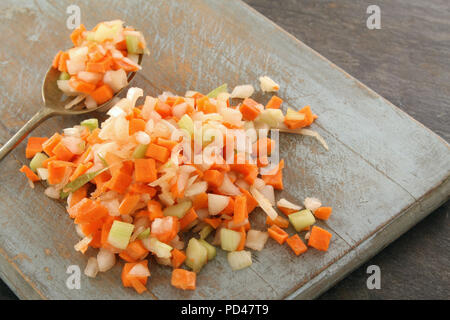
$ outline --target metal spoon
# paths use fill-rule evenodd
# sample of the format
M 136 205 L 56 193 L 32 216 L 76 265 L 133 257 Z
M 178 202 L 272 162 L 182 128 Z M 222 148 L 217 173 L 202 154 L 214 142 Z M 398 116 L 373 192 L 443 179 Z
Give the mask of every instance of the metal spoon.
M 99 109 L 107 110 L 107 108 L 110 104 L 112 99 L 103 104 L 91 109 L 83 109 L 79 110 L 69 109 L 65 109 L 65 105 L 70 101 L 65 98 L 64 93 L 57 87 L 57 83 L 60 73 L 57 69 L 51 67 L 47 72 L 42 85 L 42 90 L 43 106 L 23 127 L 0 148 L 0 161 L 21 142 L 27 135 L 44 121 L 49 118 L 56 115 L 78 115 L 101 110 Z M 128 75 L 128 83 L 129 85 L 137 72 L 133 72 Z M 138 64 L 141 65 L 143 56 L 141 53 L 139 56 Z M 122 92 L 126 88 L 123 88 L 115 94 L 113 98 Z

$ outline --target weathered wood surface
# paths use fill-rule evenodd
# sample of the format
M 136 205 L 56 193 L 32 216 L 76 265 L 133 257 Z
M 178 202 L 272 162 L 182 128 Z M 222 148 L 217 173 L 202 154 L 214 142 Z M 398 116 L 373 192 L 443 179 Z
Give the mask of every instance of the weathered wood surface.
M 280 94 L 289 106 L 295 108 L 309 103 L 320 116 L 315 127 L 329 143 L 331 151 L 327 153 L 311 139 L 283 135 L 281 155 L 287 159 L 286 190 L 283 195 L 294 200 L 316 194 L 335 208 L 333 218 L 323 225 L 334 233 L 329 253 L 321 253 L 311 250 L 296 259 L 287 249 L 270 242 L 263 252 L 254 255 L 255 264 L 250 268 L 232 273 L 222 253 L 198 276 L 198 289 L 194 292 L 181 292 L 168 286 L 171 270 L 153 265 L 149 293 L 138 298 L 178 299 L 183 298 L 251 299 L 307 297 L 316 296 L 398 236 L 445 200 L 449 195 L 450 153 L 448 145 L 444 141 L 328 61 L 239 1 L 184 1 L 126 1 L 108 1 L 96 2 L 96 10 L 91 9 L 92 1 L 27 2 L 3 1 L 0 5 L 1 39 L 11 44 L 0 50 L 2 74 L 0 85 L 4 89 L 0 99 L 0 135 L 4 141 L 38 109 L 40 102 L 40 78 L 44 73 L 50 57 L 60 48 L 68 45 L 65 22 L 67 4 L 77 3 L 82 9 L 82 22 L 91 27 L 100 20 L 121 18 L 145 32 L 152 53 L 144 63 L 144 70 L 135 82 L 150 94 L 165 90 L 181 93 L 190 88 L 206 91 L 225 81 L 232 86 L 243 83 L 257 84 L 257 76 L 268 74 L 279 82 L 282 88 Z M 68 290 L 65 285 L 67 266 L 75 263 L 83 269 L 87 259 L 72 250 L 78 238 L 62 204 L 46 199 L 41 186 L 32 191 L 16 172 L 24 159 L 24 145 L 20 145 L 2 164 L 0 171 L 2 178 L 0 220 L 1 227 L 0 270 L 2 277 L 20 298 L 57 298 L 80 299 L 111 298 L 137 298 L 131 290 L 123 289 L 119 282 L 120 267 L 93 280 L 83 278 L 80 290 Z M 76 123 L 79 119 L 54 118 L 36 130 L 36 134 L 45 135 Z
M 449 29 L 450 14 L 448 1 L 436 0 L 425 1 L 417 0 L 378 1 L 364 0 L 321 1 L 317 0 L 244 0 L 251 6 L 356 78 L 406 112 L 448 141 L 450 141 L 450 117 L 449 96 L 450 52 Z M 330 298 L 411 299 L 450 299 L 450 277 L 447 266 L 450 259 L 450 226 L 448 222 L 450 211 L 450 200 L 437 210 L 375 257 L 368 261 L 351 275 L 320 297 L 324 299 Z M 369 291 L 366 286 L 367 275 L 366 267 L 374 264 L 380 266 L 382 274 L 382 289 Z M 381 30 L 366 29 L 366 8 L 374 3 L 381 7 Z

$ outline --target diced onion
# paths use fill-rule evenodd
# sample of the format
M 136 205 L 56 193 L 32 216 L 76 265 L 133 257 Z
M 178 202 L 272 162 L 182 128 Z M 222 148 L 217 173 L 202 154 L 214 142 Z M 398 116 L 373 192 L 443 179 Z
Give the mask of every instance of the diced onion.
M 99 268 L 97 260 L 95 257 L 90 257 L 88 260 L 87 265 L 84 271 L 84 274 L 89 277 L 94 278 L 95 278 L 99 270 Z
M 297 205 L 294 204 L 283 198 L 277 202 L 277 206 L 283 208 L 285 208 L 295 210 L 301 210 L 302 208 L 301 206 Z
M 136 133 L 136 141 L 140 144 L 146 145 L 150 143 L 151 140 L 149 135 L 146 133 L 142 131 L 140 131 Z
M 236 86 L 233 90 L 231 94 L 231 98 L 247 98 L 251 96 L 254 92 L 254 89 L 252 85 L 239 85 L 241 86 Z
M 306 199 L 305 197 L 304 204 L 305 208 L 306 208 L 313 212 L 319 208 L 322 204 L 320 200 L 316 198 L 311 198 L 307 197 Z
M 242 251 L 239 251 L 229 252 L 227 258 L 228 262 L 232 269 L 234 271 L 246 268 L 252 265 L 251 251 L 240 250 Z
M 74 247 L 75 250 L 83 253 L 87 250 L 89 243 L 93 240 L 92 235 L 89 235 L 80 240 Z
M 263 210 L 272 220 L 275 220 L 278 215 L 276 211 L 273 208 L 269 200 L 262 195 L 256 188 L 252 187 L 251 186 L 250 191 L 250 192 Z
M 207 182 L 203 181 L 199 182 L 193 183 L 188 189 L 187 188 L 184 195 L 187 197 L 192 197 L 201 193 L 206 192 L 208 186 Z
M 224 174 L 224 179 L 222 184 L 218 189 L 220 192 L 226 195 L 233 196 L 240 195 L 241 193 L 238 187 L 232 183 L 228 176 L 228 174 Z
M 115 254 L 108 250 L 104 248 L 100 248 L 100 249 L 97 255 L 97 259 L 98 267 L 100 272 L 105 272 L 112 268 L 115 264 L 116 258 L 115 259 Z
M 218 214 L 226 208 L 230 200 L 230 198 L 226 196 L 209 193 L 208 194 L 208 210 L 211 215 L 216 215 Z
M 130 270 L 128 274 L 128 275 L 132 276 L 141 277 L 146 277 L 150 276 L 150 273 L 147 267 L 143 266 L 143 265 L 138 263 L 133 267 Z
M 265 185 L 264 187 L 259 190 L 262 195 L 267 199 L 268 199 L 271 205 L 274 206 L 275 206 L 275 195 L 273 186 L 269 185 Z
M 255 250 L 260 251 L 264 248 L 265 244 L 267 241 L 269 236 L 267 232 L 264 232 L 256 230 L 249 230 L 247 234 L 245 246 L 251 249 Z
M 269 77 L 268 76 L 264 76 L 259 78 L 261 90 L 264 92 L 271 92 L 278 91 L 280 87 L 279 86 L 276 82 Z
M 55 188 L 54 186 L 49 186 L 51 187 L 48 187 L 44 190 L 44 194 L 48 196 L 50 198 L 55 199 L 59 199 L 60 197 L 60 189 Z

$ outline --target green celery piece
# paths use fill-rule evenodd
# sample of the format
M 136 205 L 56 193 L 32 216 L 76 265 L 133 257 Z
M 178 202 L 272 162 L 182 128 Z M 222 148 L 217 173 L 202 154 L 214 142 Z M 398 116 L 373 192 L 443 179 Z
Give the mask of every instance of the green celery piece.
M 43 153 L 39 153 L 41 152 L 35 154 L 30 163 L 30 167 L 33 172 L 36 172 L 37 167 L 38 168 L 42 168 L 42 164 L 44 160 L 48 159 L 48 156 Z
M 216 88 L 207 94 L 208 97 L 211 98 L 216 98 L 219 94 L 223 92 L 227 92 L 228 86 L 227 88 L 227 83 L 224 84 Z
M 213 230 L 213 229 L 210 225 L 206 225 L 206 226 L 202 228 L 203 229 L 199 232 L 200 238 L 201 239 L 206 239 L 208 236 Z
M 189 200 L 187 200 L 171 206 L 166 207 L 163 211 L 164 216 L 174 216 L 180 219 L 184 217 L 186 213 L 190 210 L 192 206 L 192 202 Z
M 186 114 L 182 116 L 178 122 L 179 127 L 185 130 L 190 134 L 191 138 L 194 132 L 194 123 L 192 119 L 189 115 Z
M 133 54 L 139 54 L 143 53 L 143 52 L 141 48 L 139 48 L 139 37 L 134 35 L 126 35 L 126 41 L 127 49 L 128 53 Z
M 137 238 L 141 240 L 149 237 L 150 233 L 150 228 L 148 228 L 146 229 L 139 234 Z
M 109 167 L 108 167 L 101 169 L 94 172 L 87 173 L 80 176 L 71 182 L 65 185 L 62 190 L 60 194 L 60 199 L 64 199 L 70 194 L 68 193 L 74 192 L 96 177 L 98 175 L 109 169 Z
M 196 238 L 191 238 L 188 243 L 186 250 L 186 258 L 185 263 L 188 267 L 192 269 L 193 272 L 198 273 L 207 262 L 208 260 L 208 252 L 205 246 L 200 243 Z
M 202 239 L 200 239 L 199 242 L 204 246 L 207 251 L 207 260 L 209 261 L 215 258 L 216 256 L 216 248 L 210 244 L 206 241 Z
M 125 250 L 127 247 L 135 225 L 128 223 L 123 222 L 116 220 L 113 223 L 109 233 L 108 240 L 107 240 L 110 244 L 119 249 Z
M 59 80 L 69 80 L 70 78 L 70 74 L 66 72 L 61 72 L 59 76 Z
M 141 144 L 137 146 L 132 155 L 132 158 L 137 159 L 139 159 L 144 158 L 148 147 L 148 144 L 144 145 L 145 144 Z
M 232 230 L 224 228 L 223 227 L 220 231 L 221 246 L 223 250 L 228 251 L 235 251 L 239 245 L 241 239 L 241 235 L 239 232 Z
M 80 123 L 81 125 L 87 127 L 91 132 L 99 127 L 98 119 L 94 118 L 90 118 L 92 119 L 88 119 L 84 120 Z

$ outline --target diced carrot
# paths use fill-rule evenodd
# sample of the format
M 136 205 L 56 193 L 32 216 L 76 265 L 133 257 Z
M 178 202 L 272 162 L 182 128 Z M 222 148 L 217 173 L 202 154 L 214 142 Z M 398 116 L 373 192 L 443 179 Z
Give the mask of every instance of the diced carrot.
M 154 143 L 150 143 L 147 149 L 146 153 L 146 157 L 152 158 L 161 162 L 164 163 L 169 159 L 170 153 L 169 149 L 166 148 L 162 146 L 158 145 Z
M 244 182 L 245 180 L 248 184 L 253 185 L 257 177 L 258 173 L 258 167 L 255 165 L 247 165 L 247 172 L 244 177 Z
M 32 182 L 35 182 L 40 180 L 40 179 L 28 166 L 24 165 L 23 165 L 20 170 L 20 172 L 24 173 L 28 179 Z
M 53 150 L 57 144 L 61 141 L 62 137 L 60 134 L 56 133 L 42 144 L 43 151 L 50 157 L 54 156 L 55 155 L 53 151 Z
M 209 101 L 206 101 L 203 106 L 202 110 L 199 111 L 203 111 L 204 114 L 217 113 L 217 109 L 216 105 L 215 105 Z
M 299 210 L 292 209 L 278 206 L 278 209 L 286 215 L 288 216 L 289 215 L 295 212 L 298 212 Z
M 147 290 L 147 288 L 137 279 L 133 277 L 129 279 L 132 286 L 136 291 L 139 294 L 141 294 Z
M 115 70 L 120 69 L 122 69 L 127 72 L 134 72 L 139 70 L 139 68 L 134 65 L 130 64 L 126 62 L 121 59 L 113 59 L 113 68 L 115 68 Z
M 203 180 L 207 182 L 209 186 L 214 187 L 218 187 L 222 185 L 224 178 L 224 174 L 217 170 L 206 170 L 202 178 L 203 178 Z
M 208 206 L 208 197 L 207 193 L 203 192 L 195 196 L 193 200 L 193 208 L 197 210 L 198 209 L 207 208 Z
M 125 263 L 123 268 L 122 271 L 121 277 L 122 281 L 124 287 L 132 287 L 132 283 L 131 280 L 133 279 L 137 279 L 141 284 L 145 286 L 147 282 L 148 277 L 130 276 L 129 273 L 130 271 L 135 265 L 140 264 L 148 269 L 148 262 L 147 260 L 143 260 L 138 262 L 132 263 Z
M 327 220 L 331 214 L 332 212 L 332 208 L 330 207 L 320 207 L 314 211 L 314 216 L 319 219 L 323 220 Z
M 121 220 L 120 216 L 116 217 L 117 216 L 109 216 L 105 218 L 105 222 L 103 224 L 101 234 L 101 247 L 105 248 L 114 249 L 111 251 L 119 251 L 107 242 L 110 230 L 114 221 L 117 221 L 115 220 L 121 221 Z
M 283 100 L 277 96 L 273 95 L 275 96 L 272 96 L 268 103 L 267 102 L 266 109 L 280 109 L 281 105 L 283 102 Z
M 125 39 L 121 41 L 116 43 L 115 46 L 117 50 L 125 50 L 127 49 L 126 40 L 127 39 Z
M 56 156 L 52 156 L 54 157 L 50 157 L 46 159 L 42 162 L 42 167 L 44 168 L 48 168 L 48 163 L 52 161 L 57 160 Z
M 52 185 L 56 184 L 61 183 L 64 178 L 68 166 L 63 164 L 63 161 L 61 161 L 55 160 L 57 161 L 52 161 L 48 163 L 48 172 L 49 174 L 47 182 Z
M 245 245 L 246 241 L 246 230 L 244 226 L 240 227 L 239 231 L 241 235 L 240 241 L 237 248 L 236 247 L 236 251 L 239 251 L 244 250 Z
M 160 241 L 165 243 L 169 243 L 172 239 L 173 240 L 180 230 L 180 223 L 178 218 L 173 216 L 166 216 L 168 217 L 160 218 L 164 220 L 164 224 L 170 220 L 172 220 L 171 225 L 171 229 L 162 231 L 163 230 L 155 230 L 152 224 L 151 232 L 151 236 L 155 237 Z
M 163 118 L 165 118 L 172 115 L 172 112 L 170 106 L 167 104 L 158 100 L 155 106 L 155 111 L 160 114 Z
M 106 186 L 111 190 L 113 190 L 121 194 L 125 193 L 127 188 L 131 183 L 133 178 L 129 175 L 120 171 L 117 174 L 113 175 L 111 179 L 108 181 Z
M 119 257 L 125 261 L 127 262 L 134 263 L 132 262 L 137 262 L 138 260 L 132 258 L 127 252 L 127 251 L 124 250 L 119 253 Z
M 132 135 L 137 132 L 141 131 L 145 131 L 146 122 L 143 120 L 134 118 L 129 121 L 129 134 Z
M 311 230 L 308 242 L 308 246 L 314 247 L 316 249 L 322 251 L 327 251 L 329 246 L 329 245 L 332 235 L 331 233 L 319 227 L 315 226 L 313 226 Z
M 55 147 L 53 150 L 53 152 L 58 160 L 66 161 L 70 161 L 74 156 L 74 154 L 61 142 L 59 142 Z
M 235 202 L 233 198 L 231 197 L 229 197 L 229 201 L 227 206 L 219 213 L 221 214 L 232 215 L 234 212 L 234 202 Z M 248 198 L 247 200 L 247 210 L 248 208 Z
M 196 273 L 182 269 L 175 269 L 172 271 L 171 284 L 175 287 L 184 290 L 195 290 L 196 286 Z
M 188 226 L 194 221 L 198 218 L 198 216 L 193 207 L 180 219 L 180 230 L 183 230 Z
M 109 214 L 108 209 L 98 202 L 88 199 L 87 203 L 79 208 L 77 210 L 75 221 L 76 224 L 89 223 L 107 217 Z
M 197 108 L 198 111 L 203 111 L 203 108 L 206 102 L 209 101 L 209 97 L 207 96 L 202 96 L 204 95 L 200 96 L 198 97 L 200 98 L 195 98 L 195 104 Z
M 78 203 L 79 202 L 87 196 L 88 184 L 84 185 L 80 188 L 73 192 L 70 198 L 69 207 L 71 207 Z
M 306 127 L 312 124 L 314 120 L 312 112 L 310 106 L 306 106 L 300 110 L 299 109 L 299 113 L 305 114 Z
M 69 180 L 72 181 L 82 175 L 93 166 L 93 164 L 92 162 L 89 162 L 85 163 L 79 163 L 79 164 L 76 168 L 73 173 L 70 177 Z
M 222 223 L 222 219 L 220 218 L 205 218 L 203 221 L 208 224 L 215 229 L 217 229 L 218 226 Z
M 157 218 L 161 218 L 164 217 L 164 216 L 161 205 L 158 201 L 152 200 L 150 200 L 147 204 L 147 206 L 149 214 L 149 219 L 151 222 Z
M 252 145 L 252 155 L 255 156 L 266 156 L 271 154 L 275 146 L 275 142 L 271 139 L 266 137 L 262 138 L 261 138 Z
M 58 52 L 55 56 L 52 63 L 52 67 L 56 69 L 58 69 L 60 57 L 61 57 L 62 51 L 58 51 Z
M 234 207 L 233 224 L 239 224 L 245 221 L 245 220 L 248 216 L 247 207 L 247 200 L 246 196 L 238 196 L 235 198 Z
M 260 111 L 260 110 L 255 106 L 259 104 L 251 98 L 246 98 L 242 103 L 239 109 L 243 116 L 243 119 L 247 120 L 252 121 L 259 115 Z
M 307 251 L 307 247 L 298 235 L 299 234 L 296 234 L 286 239 L 286 242 L 291 248 L 297 256 Z
M 98 137 L 99 132 L 100 134 L 100 130 L 99 128 L 95 128 L 86 139 L 87 143 L 91 145 L 98 144 L 96 143 L 101 143 L 104 141 Z
M 98 105 L 102 104 L 110 100 L 113 96 L 113 91 L 108 85 L 104 84 L 103 85 L 99 87 L 89 94 L 95 100 Z
M 127 193 L 122 201 L 119 206 L 119 213 L 122 215 L 128 215 L 132 213 L 135 207 L 136 207 L 140 200 L 140 195 L 138 194 Z
M 69 81 L 69 84 L 72 88 L 78 92 L 89 94 L 92 94 L 94 91 L 96 86 L 94 85 L 96 84 L 89 83 L 85 81 L 78 79 L 75 77 L 71 77 Z
M 151 197 L 152 197 L 156 194 L 157 190 L 155 188 L 148 186 L 146 183 L 136 182 L 130 185 L 130 192 L 132 192 L 140 194 L 147 194 Z
M 135 179 L 137 182 L 141 182 L 148 183 L 155 181 L 157 178 L 157 173 L 154 159 L 135 159 Z
M 43 143 L 49 139 L 46 137 L 29 137 L 28 140 L 26 150 L 26 158 L 30 158 L 34 157 L 35 154 L 43 151 Z
M 248 214 L 252 212 L 258 205 L 258 204 L 255 198 L 246 190 L 242 188 L 240 188 L 240 190 L 247 199 L 246 204 L 247 202 L 247 210 Z
M 286 232 L 276 225 L 272 225 L 271 227 L 267 229 L 268 232 L 270 237 L 272 238 L 280 244 L 283 244 L 286 240 L 288 238 L 288 234 Z
M 170 140 L 159 137 L 155 143 L 166 148 L 170 150 L 172 150 L 174 146 L 175 146 L 179 143 L 176 141 Z
M 70 59 L 69 54 L 66 52 L 62 52 L 59 58 L 58 70 L 62 72 L 66 72 L 68 71 L 67 68 L 66 61 Z
M 83 24 L 81 24 L 75 29 L 74 29 L 70 36 L 71 39 L 74 45 L 75 46 L 81 45 L 80 44 L 80 43 L 83 37 L 83 32 L 87 30 Z
M 186 256 L 184 252 L 175 248 L 170 252 L 172 253 L 172 257 L 171 260 L 173 268 L 175 268 L 175 269 L 180 267 L 186 259 Z
M 282 190 L 283 190 L 282 171 L 284 167 L 284 159 L 282 159 L 278 165 L 278 170 L 273 174 L 261 175 L 261 177 L 267 185 L 272 185 L 275 189 Z
M 87 62 L 86 67 L 86 71 L 96 73 L 104 73 L 109 70 L 110 70 L 113 63 L 113 61 L 111 57 L 105 57 L 100 60 L 96 61 L 91 61 Z
M 149 251 L 143 245 L 141 240 L 136 240 L 134 241 L 129 243 L 125 251 L 130 257 L 136 261 L 142 260 L 143 259 L 148 255 Z
M 266 219 L 266 224 L 272 226 L 272 225 L 276 225 L 281 228 L 288 228 L 289 226 L 289 220 L 286 219 L 278 215 L 275 220 L 272 220 L 268 215 Z

